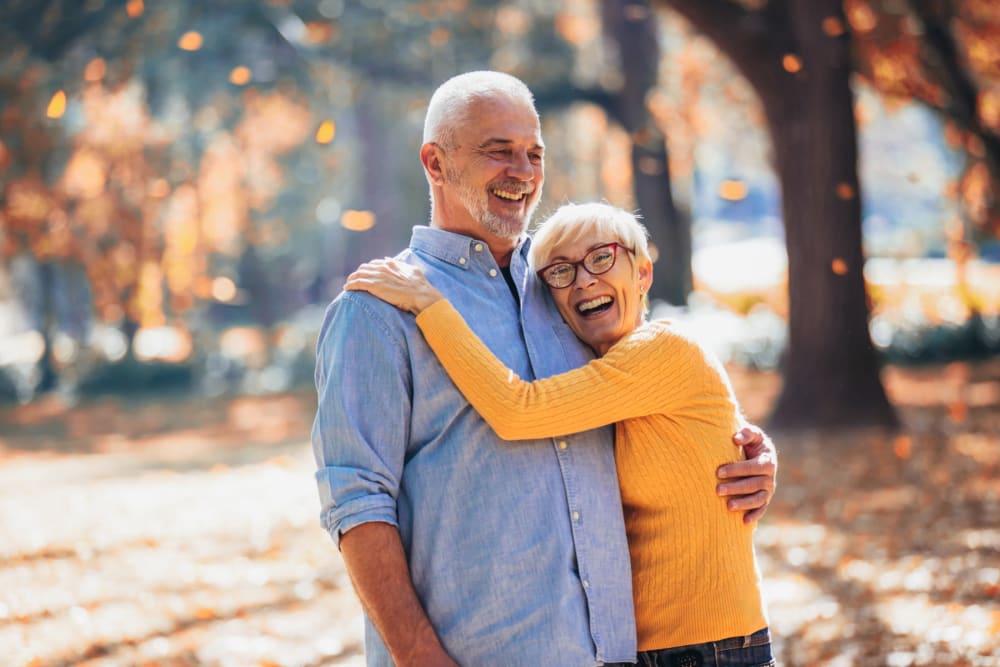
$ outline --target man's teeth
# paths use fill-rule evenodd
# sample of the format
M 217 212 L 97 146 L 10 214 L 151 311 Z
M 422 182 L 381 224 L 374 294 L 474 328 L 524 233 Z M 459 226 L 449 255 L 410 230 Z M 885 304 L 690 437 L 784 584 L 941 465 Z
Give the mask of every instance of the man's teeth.
M 598 308 L 606 304 L 610 304 L 612 301 L 611 297 L 607 296 L 602 296 L 577 304 L 577 310 L 583 314 L 584 314 L 588 311 Z
M 492 190 L 493 194 L 503 199 L 514 201 L 518 201 L 523 197 L 524 193 L 519 193 L 511 192 L 503 190 Z

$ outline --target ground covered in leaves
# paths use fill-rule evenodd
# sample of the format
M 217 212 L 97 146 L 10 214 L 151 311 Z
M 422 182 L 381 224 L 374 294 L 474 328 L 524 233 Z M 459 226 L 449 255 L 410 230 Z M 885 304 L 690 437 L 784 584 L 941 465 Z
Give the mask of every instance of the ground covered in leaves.
M 360 610 L 333 544 L 319 528 L 308 437 L 313 397 L 306 392 L 281 397 L 198 400 L 175 397 L 158 400 L 100 399 L 67 409 L 54 398 L 26 406 L 0 408 L 0 663 L 13 666 L 118 665 L 306 666 L 363 664 Z M 841 435 L 779 436 L 780 464 L 779 493 L 756 535 L 780 665 L 1000 665 L 1000 361 L 917 370 L 888 369 L 884 379 L 907 427 L 902 435 L 862 431 Z M 778 376 L 733 370 L 736 388 L 750 416 L 761 417 L 779 388 Z

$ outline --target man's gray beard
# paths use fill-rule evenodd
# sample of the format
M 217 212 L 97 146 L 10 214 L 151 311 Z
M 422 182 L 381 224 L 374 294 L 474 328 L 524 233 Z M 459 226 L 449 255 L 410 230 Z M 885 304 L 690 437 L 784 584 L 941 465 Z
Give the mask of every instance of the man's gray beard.
M 446 180 L 458 190 L 459 196 L 468 211 L 481 225 L 485 231 L 494 236 L 509 239 L 518 239 L 527 229 L 532 216 L 540 200 L 540 192 L 535 193 L 536 199 L 527 210 L 523 218 L 513 219 L 504 217 L 491 212 L 488 207 L 488 200 L 489 194 L 475 189 L 458 174 L 446 168 L 445 173 Z

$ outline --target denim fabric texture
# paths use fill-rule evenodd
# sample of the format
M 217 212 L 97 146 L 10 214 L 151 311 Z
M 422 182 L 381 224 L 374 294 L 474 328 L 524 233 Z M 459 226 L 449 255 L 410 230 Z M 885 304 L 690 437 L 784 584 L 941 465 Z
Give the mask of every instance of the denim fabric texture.
M 614 461 L 612 427 L 554 439 L 511 443 L 500 440 L 458 392 L 422 338 L 412 316 L 361 292 L 342 293 L 329 307 L 318 339 L 316 376 L 318 407 L 312 435 L 323 525 L 336 542 L 344 532 L 369 521 L 398 526 L 416 590 L 447 651 L 462 665 L 588 665 L 635 659 L 635 632 L 629 559 Z M 527 268 L 527 238 L 515 250 L 510 269 L 521 299 L 518 306 L 488 248 L 476 239 L 426 227 L 414 228 L 410 248 L 397 258 L 422 266 L 431 282 L 456 306 L 476 333 L 506 365 L 527 380 L 552 375 L 586 363 L 592 356 L 563 322 L 544 287 Z M 366 628 L 367 665 L 392 665 L 387 650 L 370 624 Z
M 745 637 L 735 637 L 713 642 L 658 650 L 639 652 L 638 657 L 638 667 L 774 667 L 775 663 L 772 653 L 768 627 Z M 634 663 L 613 663 L 605 667 L 629 667 Z

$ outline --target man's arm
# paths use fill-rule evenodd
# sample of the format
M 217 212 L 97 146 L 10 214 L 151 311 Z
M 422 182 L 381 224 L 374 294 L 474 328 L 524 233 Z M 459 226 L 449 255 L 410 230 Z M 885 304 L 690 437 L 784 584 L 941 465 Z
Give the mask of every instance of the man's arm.
M 397 665 L 456 665 L 445 653 L 416 594 L 398 529 L 396 504 L 410 428 L 411 390 L 407 347 L 398 322 L 391 321 L 396 313 L 364 297 L 347 295 L 330 307 L 318 338 L 316 376 L 318 403 L 312 434 L 323 525 L 340 547 L 345 564 L 361 602 Z
M 411 582 L 408 566 L 397 528 L 385 523 L 373 522 L 359 525 L 342 536 L 340 545 L 343 558 L 354 587 L 368 615 L 388 648 L 397 667 L 458 667 L 456 663 L 447 655 L 422 607 Z
M 723 481 L 717 485 L 717 495 L 727 497 L 727 508 L 732 511 L 744 511 L 744 523 L 751 523 L 760 519 L 765 513 L 776 488 L 777 458 L 776 450 L 770 438 L 758 426 L 748 425 L 732 436 L 735 445 L 743 447 L 747 460 L 721 466 L 717 471 L 718 478 Z

